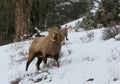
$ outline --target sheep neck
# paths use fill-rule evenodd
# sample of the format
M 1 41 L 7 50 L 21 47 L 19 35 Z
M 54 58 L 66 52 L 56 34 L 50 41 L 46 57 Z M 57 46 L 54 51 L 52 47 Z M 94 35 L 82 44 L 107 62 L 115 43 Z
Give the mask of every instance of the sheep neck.
M 49 41 L 48 45 L 50 45 L 49 48 L 51 50 L 54 52 L 56 52 L 56 53 L 60 51 L 61 49 L 61 42 L 60 41 L 56 41 L 52 42 L 54 41 Z

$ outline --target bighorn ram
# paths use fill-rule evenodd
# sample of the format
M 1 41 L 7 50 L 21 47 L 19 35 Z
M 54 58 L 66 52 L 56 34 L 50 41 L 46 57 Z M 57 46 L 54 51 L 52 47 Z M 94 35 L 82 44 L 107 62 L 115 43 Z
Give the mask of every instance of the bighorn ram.
M 28 69 L 29 65 L 33 59 L 37 56 L 38 58 L 38 62 L 37 60 L 36 66 L 38 70 L 40 69 L 39 66 L 43 59 L 44 66 L 45 65 L 46 67 L 47 61 L 48 56 L 50 58 L 56 59 L 54 60 L 57 62 L 57 66 L 59 67 L 58 58 L 59 58 L 59 54 L 61 50 L 61 35 L 59 30 L 54 28 L 54 29 L 49 30 L 49 35 L 46 37 L 38 37 L 34 39 L 29 49 L 29 54 L 28 59 L 26 63 L 26 72 Z

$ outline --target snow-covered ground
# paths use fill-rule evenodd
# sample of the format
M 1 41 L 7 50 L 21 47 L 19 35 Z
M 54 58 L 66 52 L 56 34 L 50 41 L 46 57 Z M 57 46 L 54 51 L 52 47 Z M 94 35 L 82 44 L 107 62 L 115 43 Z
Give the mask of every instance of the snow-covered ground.
M 68 28 L 69 27 L 71 27 L 69 26 L 74 27 L 77 25 L 75 24 L 79 22 L 77 21 L 81 22 L 82 21 L 84 17 L 80 18 L 76 20 L 70 22 L 60 26 L 63 28 L 64 28 L 66 24 Z
M 73 31 L 69 31 L 68 35 L 69 41 L 67 41 L 65 45 L 62 45 L 62 48 L 59 60 L 60 66 L 58 69 L 54 60 L 50 59 L 48 61 L 48 67 L 45 71 L 45 69 L 42 62 L 41 66 L 41 70 L 39 71 L 36 70 L 36 65 L 35 67 L 36 61 L 36 57 L 31 63 L 27 72 L 25 70 L 26 63 L 28 54 L 28 50 L 30 45 L 32 41 L 27 41 L 0 46 L 0 83 L 3 84 L 120 84 L 120 41 L 116 41 L 115 39 L 106 40 L 106 41 L 101 39 L 102 35 L 102 32 L 103 28 L 99 29 L 98 29 L 87 31 L 77 32 Z

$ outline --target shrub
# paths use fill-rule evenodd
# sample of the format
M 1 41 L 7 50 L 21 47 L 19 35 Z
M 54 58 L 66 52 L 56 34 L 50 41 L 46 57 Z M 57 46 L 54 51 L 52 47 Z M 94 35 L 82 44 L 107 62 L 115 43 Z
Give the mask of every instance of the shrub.
M 111 27 L 113 28 L 105 28 L 103 31 L 103 37 L 102 35 L 103 40 L 107 40 L 111 38 L 115 38 L 115 36 L 119 33 L 119 29 L 115 27 Z
M 94 39 L 94 32 L 90 31 L 88 31 L 87 33 L 86 31 L 86 36 L 84 37 L 80 37 L 80 41 L 83 43 L 87 43 L 93 41 Z
M 115 66 L 117 65 L 115 64 L 116 65 L 112 64 L 114 65 L 110 66 L 110 69 L 108 70 L 110 70 L 108 74 L 111 75 L 109 77 L 111 78 L 108 80 L 113 81 L 118 81 L 120 78 L 120 74 L 118 66 L 120 65 Z
M 119 62 L 120 60 L 120 51 L 116 48 L 111 50 L 112 54 L 111 55 L 107 60 L 109 62 L 114 62 L 112 61 L 117 62 Z
M 21 78 L 16 78 L 16 79 L 11 81 L 10 84 L 19 84 L 19 83 L 21 80 Z

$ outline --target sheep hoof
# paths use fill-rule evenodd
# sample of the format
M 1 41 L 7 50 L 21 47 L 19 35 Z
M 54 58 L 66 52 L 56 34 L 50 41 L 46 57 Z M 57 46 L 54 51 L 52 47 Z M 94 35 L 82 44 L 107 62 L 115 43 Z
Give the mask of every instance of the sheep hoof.
M 58 63 L 57 65 L 58 69 L 60 66 Z
M 37 71 L 41 70 L 39 69 L 41 68 L 37 68 Z
M 43 67 L 45 68 L 42 68 L 42 72 L 48 72 L 48 68 L 47 67 Z

